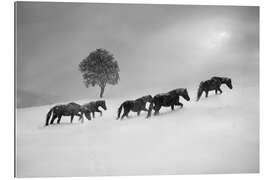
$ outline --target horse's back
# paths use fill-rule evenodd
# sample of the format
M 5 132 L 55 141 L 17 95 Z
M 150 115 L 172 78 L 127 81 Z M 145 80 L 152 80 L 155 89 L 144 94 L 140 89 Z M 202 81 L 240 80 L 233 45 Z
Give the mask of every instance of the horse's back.
M 83 105 L 84 108 L 85 106 L 88 110 L 92 111 L 95 107 L 95 104 L 97 104 L 93 101 L 90 102 Z
M 82 106 L 74 102 L 72 102 L 68 104 L 68 107 L 71 108 L 80 108 Z
M 176 88 L 178 89 L 174 89 L 168 92 L 169 94 L 173 94 L 174 96 L 174 94 L 178 95 L 182 94 L 185 90 L 184 88 Z
M 136 111 L 140 110 L 144 108 L 146 104 L 146 102 L 144 98 L 141 98 L 134 101 L 134 107 L 133 107 L 135 111 Z
M 210 90 L 214 90 L 220 87 L 221 83 L 221 81 L 220 80 L 211 78 L 211 79 L 204 81 L 204 84 L 203 84 L 206 89 Z
M 154 97 L 154 98 L 158 98 L 166 96 L 170 96 L 170 93 L 158 93 L 160 94 L 156 94 Z
M 135 101 L 133 100 L 127 100 L 123 102 L 122 105 L 125 106 L 132 106 L 133 105 Z
M 214 76 L 210 79 L 212 80 L 219 81 L 221 83 L 227 80 L 228 79 L 229 79 L 231 78 L 223 77 Z
M 223 77 L 214 76 L 212 77 L 210 78 L 212 79 L 221 79 Z
M 67 106 L 65 105 L 61 105 L 63 104 L 59 105 L 55 105 L 52 109 L 55 111 L 53 112 L 58 112 L 63 111 L 63 109 Z
M 177 102 L 177 97 L 179 100 L 179 97 L 171 94 L 169 93 L 159 93 L 161 94 L 156 94 L 158 95 L 154 96 L 154 100 L 155 104 L 158 104 L 164 106 L 169 106 L 175 102 L 176 100 Z

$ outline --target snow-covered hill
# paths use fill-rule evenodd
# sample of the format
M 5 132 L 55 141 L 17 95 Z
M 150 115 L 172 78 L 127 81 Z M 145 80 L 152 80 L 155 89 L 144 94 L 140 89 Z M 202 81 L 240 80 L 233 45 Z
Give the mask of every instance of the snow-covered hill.
M 216 95 L 212 92 L 207 100 L 203 97 L 199 102 L 195 101 L 195 91 L 190 93 L 191 99 L 190 103 L 183 100 L 184 105 L 183 109 L 176 108 L 173 112 L 168 108 L 162 108 L 160 115 L 145 119 L 147 113 L 142 113 L 139 117 L 134 113 L 130 113 L 131 117 L 122 121 L 116 120 L 117 109 L 125 98 L 106 99 L 108 109 L 100 118 L 98 114 L 95 119 L 81 124 L 76 116 L 73 124 L 69 123 L 69 117 L 64 117 L 60 125 L 44 127 L 46 113 L 53 106 L 47 106 L 19 109 L 17 111 L 17 177 L 86 176 L 113 175 L 139 175 L 162 174 L 203 173 L 252 173 L 259 172 L 259 96 L 258 87 L 236 88 L 232 90 L 224 87 L 223 95 Z M 140 94 L 133 97 L 139 97 L 145 94 Z M 77 101 L 82 104 L 87 101 Z

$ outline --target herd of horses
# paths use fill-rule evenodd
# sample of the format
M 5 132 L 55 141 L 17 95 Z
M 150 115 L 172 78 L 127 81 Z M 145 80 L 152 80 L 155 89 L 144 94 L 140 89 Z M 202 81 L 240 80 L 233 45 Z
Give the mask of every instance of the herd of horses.
M 178 106 L 183 107 L 183 104 L 179 100 L 181 95 L 186 101 L 191 101 L 186 88 L 178 88 L 165 93 L 156 94 L 155 96 L 147 95 L 142 97 L 135 100 L 128 100 L 123 102 L 118 109 L 117 119 L 127 117 L 130 111 L 137 113 L 138 117 L 142 111 L 148 112 L 146 118 L 152 117 L 151 116 L 152 111 L 154 111 L 154 115 L 158 115 L 161 107 L 171 107 L 172 112 L 174 110 L 174 106 Z M 100 106 L 103 110 L 107 110 L 106 104 L 104 100 L 90 102 L 82 105 L 73 102 L 66 104 L 61 105 L 57 105 L 51 108 L 47 114 L 46 121 L 45 125 L 47 126 L 54 123 L 56 118 L 59 125 L 62 116 L 70 116 L 71 118 L 70 122 L 72 123 L 74 116 L 78 116 L 80 121 L 83 123 L 84 121 L 84 116 L 89 120 L 91 120 L 91 113 L 93 118 L 95 117 L 95 112 L 99 112 L 102 117 L 102 112 L 99 108 Z M 219 91 L 220 95 L 222 92 L 221 87 L 222 84 L 227 84 L 228 88 L 232 89 L 232 82 L 230 78 L 224 77 L 215 77 L 205 81 L 201 81 L 197 93 L 197 102 L 201 97 L 204 91 L 205 93 L 205 97 L 208 97 L 208 92 L 214 90 L 216 95 Z M 147 110 L 146 105 L 148 103 L 150 103 L 149 107 Z M 121 115 L 123 109 L 123 113 L 121 117 Z

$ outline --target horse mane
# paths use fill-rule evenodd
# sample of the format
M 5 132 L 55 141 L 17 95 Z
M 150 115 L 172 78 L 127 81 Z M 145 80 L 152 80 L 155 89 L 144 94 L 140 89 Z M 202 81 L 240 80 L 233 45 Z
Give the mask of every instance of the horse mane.
M 224 77 L 213 76 L 211 79 L 211 80 L 215 80 L 213 79 L 218 80 L 223 84 L 232 80 L 230 79 L 232 78 Z
M 150 95 L 146 95 L 141 98 L 145 99 L 148 98 L 152 98 L 152 96 Z
M 80 105 L 74 102 L 71 102 L 66 105 Z
M 74 102 L 69 102 L 71 103 L 67 103 L 70 104 L 78 104 Z
M 215 79 L 217 79 L 221 84 L 225 84 L 228 85 L 228 82 L 231 86 L 231 78 L 225 77 L 215 77 Z
M 96 107 L 97 107 L 101 106 L 104 110 L 104 107 L 106 111 L 106 104 L 105 100 L 99 100 L 94 102 Z
M 172 90 L 168 92 L 169 94 L 176 95 L 180 96 L 181 94 L 186 93 L 187 93 L 187 88 L 179 88 Z
M 224 77 L 226 78 L 223 79 L 227 82 L 231 81 L 231 78 Z
M 232 82 L 231 78 L 226 78 L 225 77 L 224 82 L 230 89 L 232 89 Z
M 136 101 L 144 101 L 142 102 L 146 103 L 148 98 L 151 98 L 152 100 L 152 96 L 150 95 L 147 95 L 143 96 L 139 98 L 138 97 L 135 101 L 134 99 L 134 103 Z
M 96 103 L 105 103 L 105 100 L 97 100 Z

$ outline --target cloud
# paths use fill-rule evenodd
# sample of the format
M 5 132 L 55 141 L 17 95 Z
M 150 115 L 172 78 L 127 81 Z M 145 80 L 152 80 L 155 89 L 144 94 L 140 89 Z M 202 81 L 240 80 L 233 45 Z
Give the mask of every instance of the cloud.
M 190 86 L 202 79 L 207 78 L 213 74 L 237 75 L 237 78 L 258 77 L 259 41 L 259 7 L 208 6 L 188 6 L 154 5 L 91 4 L 69 3 L 47 3 L 19 2 L 18 7 L 18 24 L 17 29 L 18 37 L 17 41 L 18 49 L 17 71 L 18 89 L 43 94 L 48 93 L 68 99 L 73 98 L 77 99 L 85 97 L 96 98 L 98 89 L 94 88 L 85 88 L 82 82 L 81 75 L 78 70 L 78 63 L 92 51 L 98 48 L 104 48 L 113 53 L 120 66 L 120 84 L 116 87 L 108 86 L 105 92 L 105 96 L 117 96 L 133 91 L 141 91 L 152 88 L 159 87 Z

